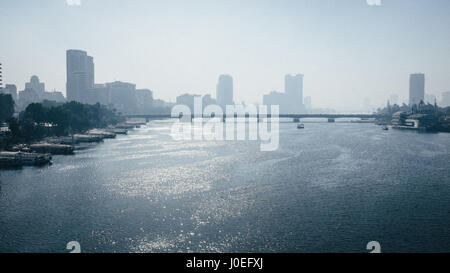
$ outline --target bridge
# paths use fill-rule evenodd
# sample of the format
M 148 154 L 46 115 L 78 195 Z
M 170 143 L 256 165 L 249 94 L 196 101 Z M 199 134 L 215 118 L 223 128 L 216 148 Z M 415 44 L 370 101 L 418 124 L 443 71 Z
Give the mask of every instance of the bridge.
M 373 119 L 381 117 L 381 115 L 373 114 L 280 114 L 276 117 L 281 118 L 290 118 L 294 120 L 300 119 L 311 118 L 321 118 L 328 119 L 329 122 L 334 122 L 335 119 L 344 118 L 352 118 L 369 119 Z M 125 117 L 130 119 L 135 118 L 145 119 L 146 121 L 153 120 L 167 119 L 176 118 L 182 118 L 184 115 L 175 116 L 175 117 L 168 114 L 130 114 L 128 115 L 124 115 Z M 234 117 L 247 118 L 270 118 L 273 116 L 270 114 L 264 115 L 260 114 L 252 115 L 247 114 L 245 115 L 241 115 L 235 114 Z M 210 116 L 202 115 L 196 115 L 192 114 L 190 118 L 211 118 L 216 116 L 214 114 Z M 224 113 L 221 120 L 225 120 L 228 116 Z

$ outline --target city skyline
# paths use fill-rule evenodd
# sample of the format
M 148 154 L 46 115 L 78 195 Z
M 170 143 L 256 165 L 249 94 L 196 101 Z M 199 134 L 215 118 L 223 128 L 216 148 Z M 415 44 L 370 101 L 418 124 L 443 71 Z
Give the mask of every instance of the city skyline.
M 192 1 L 188 3 L 181 1 L 154 2 L 150 1 L 84 1 L 78 6 L 70 6 L 64 1 L 44 1 L 23 3 L 19 1 L 5 1 L 2 5 L 5 15 L 0 18 L 0 34 L 8 40 L 0 45 L 5 80 L 9 83 L 17 83 L 19 90 L 30 75 L 37 74 L 52 89 L 65 91 L 64 53 L 67 48 L 84 49 L 96 58 L 97 82 L 127 81 L 154 90 L 157 98 L 172 101 L 186 90 L 203 94 L 214 94 L 217 75 L 228 74 L 234 78 L 235 102 L 260 103 L 264 94 L 283 89 L 283 75 L 301 73 L 305 75 L 304 96 L 312 96 L 315 106 L 336 108 L 343 106 L 350 108 L 358 107 L 368 97 L 374 105 L 383 104 L 390 94 L 397 93 L 403 101 L 408 95 L 408 75 L 418 72 L 427 74 L 425 92 L 439 96 L 450 88 L 449 70 L 450 56 L 446 45 L 450 43 L 448 32 L 442 26 L 450 24 L 445 11 L 450 5 L 449 1 L 387 1 L 378 6 L 370 6 L 363 0 L 339 2 L 329 0 L 317 1 L 232 1 L 222 2 Z M 21 20 L 13 25 L 15 14 L 22 14 Z
M 133 114 L 151 112 L 159 106 L 154 105 L 153 91 L 149 89 L 136 89 L 136 84 L 127 82 L 116 81 L 107 83 L 95 83 L 94 57 L 87 55 L 87 51 L 76 49 L 68 49 L 66 53 L 66 73 L 67 77 L 66 84 L 69 96 L 66 101 L 76 101 L 89 104 L 94 104 L 98 103 L 112 107 L 124 113 Z M 263 105 L 280 105 L 282 113 L 306 113 L 305 111 L 313 109 L 311 96 L 303 97 L 303 74 L 290 75 L 286 74 L 284 82 L 284 92 L 273 91 L 263 95 Z M 49 92 L 45 91 L 45 84 L 40 82 L 39 77 L 33 75 L 28 83 L 25 83 L 25 89 L 17 94 L 17 87 L 13 84 L 7 84 L 2 92 L 13 95 L 13 100 L 17 100 L 19 109 L 24 109 L 28 104 L 45 100 L 53 100 L 59 102 L 66 100 L 60 91 Z M 233 79 L 231 75 L 223 74 L 218 77 L 216 88 L 216 99 L 212 98 L 210 93 L 200 95 L 188 93 L 177 96 L 175 100 L 177 104 L 188 100 L 187 106 L 191 101 L 196 96 L 204 97 L 205 105 L 218 103 L 224 110 L 226 105 L 241 104 L 234 101 L 233 89 L 234 89 Z M 421 101 L 431 104 L 437 103 L 437 95 L 425 93 L 425 73 L 412 73 L 409 79 L 409 92 L 408 99 L 400 102 L 398 94 L 391 94 L 388 99 L 389 103 L 394 104 L 418 105 Z M 363 111 L 376 111 L 369 98 L 364 98 Z M 443 106 L 448 106 L 448 92 L 442 92 L 439 103 Z M 335 109 L 325 109 L 325 111 L 335 111 Z M 174 104 L 169 101 L 167 105 L 162 107 Z M 155 101 L 164 102 L 159 99 Z M 304 97 L 307 102 L 303 102 Z

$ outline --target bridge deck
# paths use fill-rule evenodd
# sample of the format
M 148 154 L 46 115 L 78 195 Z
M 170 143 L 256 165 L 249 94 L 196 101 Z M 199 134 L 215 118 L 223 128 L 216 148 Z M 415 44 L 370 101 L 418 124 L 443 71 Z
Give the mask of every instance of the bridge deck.
M 377 118 L 382 115 L 370 114 L 279 114 L 278 117 L 281 118 L 294 118 L 292 119 L 299 118 L 330 118 L 334 119 L 341 118 Z M 125 115 L 125 117 L 130 118 L 158 119 L 181 118 L 182 115 L 174 117 L 170 115 L 142 115 L 136 114 L 138 115 Z M 234 117 L 244 117 L 269 118 L 273 117 L 269 114 L 265 115 L 259 115 L 261 114 L 255 115 L 236 115 L 235 113 Z M 201 117 L 206 118 L 210 118 L 210 116 L 191 115 L 191 118 L 197 118 Z M 223 118 L 230 117 L 225 114 L 221 117 Z

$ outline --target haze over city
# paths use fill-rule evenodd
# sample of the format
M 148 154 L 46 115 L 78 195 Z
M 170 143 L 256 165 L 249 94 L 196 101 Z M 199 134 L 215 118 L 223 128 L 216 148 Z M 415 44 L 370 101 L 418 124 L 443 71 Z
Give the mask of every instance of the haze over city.
M 425 92 L 439 97 L 442 92 L 450 91 L 450 52 L 448 48 L 450 41 L 448 9 L 450 2 L 445 0 L 425 1 L 382 1 L 381 6 L 369 6 L 365 0 L 341 1 L 144 1 L 80 1 L 80 5 L 69 5 L 65 0 L 21 1 L 2 2 L 3 15 L 0 19 L 0 36 L 9 43 L 0 43 L 0 58 L 3 64 L 4 82 L 16 84 L 21 91 L 31 75 L 38 75 L 50 90 L 66 91 L 66 49 L 83 49 L 95 58 L 95 82 L 122 81 L 136 83 L 137 88 L 148 88 L 154 92 L 154 97 L 174 102 L 176 97 L 184 93 L 215 95 L 218 76 L 226 73 L 233 77 L 235 102 L 262 103 L 262 96 L 273 91 L 284 91 L 284 75 L 289 74 L 304 74 L 304 96 L 310 96 L 315 107 L 342 109 L 358 109 L 367 97 L 375 107 L 383 105 L 391 94 L 399 94 L 401 103 L 408 100 L 409 76 L 412 72 L 426 74 Z
M 450 136 L 450 0 L 45 0 L 0 0 L 0 257 L 4 253 L 140 253 L 148 269 L 161 268 L 169 272 L 282 272 L 304 267 L 307 260 L 315 267 L 356 264 L 374 255 L 338 256 L 338 264 L 319 255 L 317 263 L 309 253 L 423 253 L 450 253 Z M 403 255 L 388 259 L 417 267 L 418 256 Z M 119 257 L 102 256 L 99 266 L 122 264 Z M 13 264 L 53 265 L 40 254 L 37 261 Z M 378 262 L 364 264 L 383 266 Z

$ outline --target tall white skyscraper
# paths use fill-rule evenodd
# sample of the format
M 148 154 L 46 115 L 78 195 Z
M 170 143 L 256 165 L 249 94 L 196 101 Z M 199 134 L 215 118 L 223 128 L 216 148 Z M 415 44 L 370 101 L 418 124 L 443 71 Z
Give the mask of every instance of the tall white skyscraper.
M 410 106 L 415 105 L 413 104 L 418 104 L 422 101 L 424 101 L 425 91 L 425 75 L 420 73 L 415 73 L 417 74 L 411 74 L 410 77 L 409 101 Z
M 67 76 L 66 89 L 67 97 L 68 101 L 82 101 L 82 98 L 80 98 L 80 94 L 84 90 L 89 89 L 94 87 L 94 66 L 93 57 L 87 55 L 86 51 L 76 50 L 67 50 L 66 54 Z
M 220 105 L 224 110 L 225 112 L 225 106 L 228 105 L 232 105 L 234 104 L 233 95 L 233 78 L 229 75 L 220 75 L 219 78 L 216 89 L 216 96 L 218 105 Z
M 298 113 L 302 110 L 303 102 L 303 76 L 302 74 L 298 74 L 294 76 L 290 75 L 286 75 L 285 78 L 285 91 L 287 98 L 289 101 L 288 109 L 287 110 L 292 113 Z

